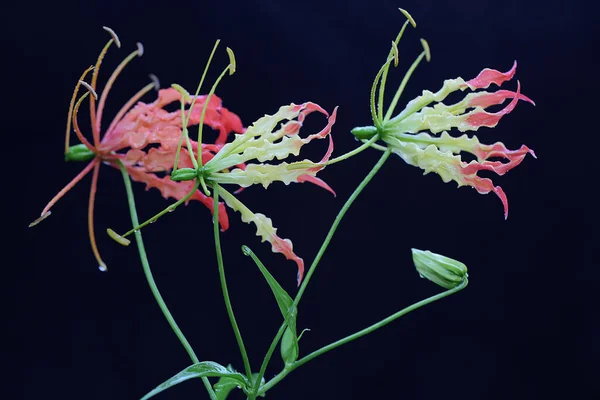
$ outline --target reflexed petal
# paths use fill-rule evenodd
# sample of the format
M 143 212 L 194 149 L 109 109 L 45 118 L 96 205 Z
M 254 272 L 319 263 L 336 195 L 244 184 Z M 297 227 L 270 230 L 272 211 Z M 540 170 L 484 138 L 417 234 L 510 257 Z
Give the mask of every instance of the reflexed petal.
M 302 146 L 315 139 L 323 139 L 329 135 L 336 118 L 337 107 L 331 116 L 318 105 L 309 102 L 299 105 L 280 106 L 279 111 L 273 115 L 265 115 L 250 126 L 243 135 L 235 135 L 235 139 L 223 147 L 210 163 L 206 164 L 206 168 L 213 172 L 217 172 L 254 159 L 263 162 L 275 159 L 281 160 L 291 155 L 298 155 Z M 328 123 L 320 132 L 309 136 L 303 139 L 298 134 L 303 122 L 307 115 L 316 111 L 328 116 Z M 282 121 L 286 121 L 276 131 L 275 127 Z
M 276 235 L 277 229 L 273 227 L 271 219 L 260 213 L 254 213 L 250 210 L 240 201 L 235 197 L 224 189 L 220 188 L 219 193 L 228 206 L 234 210 L 240 212 L 241 216 L 243 222 L 255 224 L 257 231 L 256 235 L 261 237 L 263 242 L 268 241 L 272 246 L 272 252 L 277 253 L 281 253 L 289 260 L 295 261 L 298 267 L 297 281 L 299 285 L 304 275 L 304 261 L 293 252 L 293 245 L 290 239 L 283 239 Z
M 414 133 L 425 130 L 435 133 L 451 129 L 455 127 L 462 132 L 476 130 L 482 126 L 495 127 L 501 118 L 512 111 L 520 99 L 534 103 L 528 98 L 520 93 L 520 85 L 518 85 L 517 92 L 502 90 L 494 93 L 484 92 L 473 93 L 466 96 L 461 102 L 451 105 L 440 103 L 436 104 L 432 107 L 426 107 L 402 120 L 390 124 L 389 131 L 397 131 L 405 133 Z M 485 108 L 494 105 L 502 104 L 508 97 L 513 99 L 502 111 L 494 113 L 486 112 Z M 465 113 L 467 109 L 475 107 L 472 111 Z
M 182 128 L 181 111 L 167 112 L 163 107 L 181 98 L 181 94 L 173 88 L 159 90 L 158 98 L 155 102 L 148 104 L 140 102 L 123 117 L 111 132 L 107 132 L 102 141 L 101 149 L 115 151 L 128 147 L 137 148 L 142 148 L 152 143 L 159 143 L 167 149 L 176 147 L 180 137 Z M 238 116 L 221 106 L 221 100 L 218 96 L 212 95 L 206 113 L 204 123 L 214 129 L 220 132 L 215 144 L 224 144 L 230 132 L 243 133 L 243 127 Z M 199 96 L 190 115 L 188 126 L 198 125 L 206 96 Z
M 472 142 L 468 151 L 478 153 L 482 160 L 489 157 L 502 156 L 510 160 L 506 163 L 495 161 L 472 161 L 468 163 L 462 162 L 460 155 L 454 155 L 451 148 L 447 147 L 448 151 L 441 151 L 433 144 L 425 145 L 423 143 L 408 142 L 395 138 L 387 142 L 389 147 L 406 162 L 411 165 L 420 167 L 426 173 L 435 172 L 446 182 L 455 181 L 460 186 L 467 185 L 472 187 L 482 194 L 486 194 L 492 191 L 497 194 L 503 204 L 505 219 L 508 215 L 508 205 L 507 198 L 500 186 L 494 186 L 490 179 L 477 176 L 477 172 L 481 170 L 489 170 L 501 175 L 520 164 L 528 152 L 533 153 L 525 146 L 516 151 L 508 151 L 501 142 L 491 146 L 487 146 Z M 429 138 L 433 141 L 438 138 Z M 441 139 L 445 139 L 443 135 Z

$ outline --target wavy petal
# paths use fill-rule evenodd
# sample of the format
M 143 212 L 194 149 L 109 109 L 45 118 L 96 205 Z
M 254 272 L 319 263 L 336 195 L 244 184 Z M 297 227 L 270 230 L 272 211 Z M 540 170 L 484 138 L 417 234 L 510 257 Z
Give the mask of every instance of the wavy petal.
M 103 137 L 101 149 L 115 151 L 128 147 L 137 148 L 142 148 L 152 143 L 159 143 L 166 148 L 174 148 L 177 144 L 181 135 L 182 122 L 180 110 L 169 112 L 163 109 L 166 105 L 181 99 L 181 94 L 173 88 L 160 90 L 156 101 L 149 104 L 140 102 L 124 116 L 114 128 Z M 204 123 L 219 132 L 215 144 L 224 144 L 227 139 L 227 135 L 231 132 L 243 133 L 244 131 L 240 118 L 222 106 L 222 101 L 218 96 L 212 95 L 206 113 Z M 198 96 L 190 115 L 188 127 L 199 123 L 206 96 Z M 189 108 L 186 113 L 190 112 Z
M 516 106 L 519 100 L 534 102 L 520 93 L 520 83 L 516 92 L 505 90 L 492 93 L 486 92 L 473 93 L 468 95 L 461 101 L 453 105 L 437 104 L 432 107 L 426 107 L 400 121 L 390 124 L 389 131 L 397 131 L 403 133 L 414 133 L 426 130 L 436 133 L 454 128 L 462 132 L 478 130 L 481 126 L 490 127 L 495 127 L 501 118 L 512 111 Z M 501 104 L 508 98 L 513 99 L 504 109 L 492 114 L 484 109 L 490 106 Z M 472 111 L 466 113 L 466 109 L 474 107 Z
M 205 167 L 213 172 L 217 172 L 254 159 L 260 162 L 270 161 L 274 159 L 283 159 L 291 155 L 298 155 L 302 146 L 309 143 L 314 139 L 322 139 L 328 136 L 335 121 L 337 113 L 337 107 L 330 117 L 327 112 L 316 104 L 308 102 L 300 105 L 283 106 L 273 115 L 266 115 L 252 124 L 243 135 L 235 135 L 235 139 L 230 143 L 226 144 L 216 156 Z M 298 135 L 306 116 L 315 111 L 319 112 L 328 117 L 327 125 L 318 133 L 310 135 L 303 139 Z M 282 121 L 286 121 L 276 131 L 275 127 Z
M 250 210 L 239 200 L 223 188 L 220 188 L 219 193 L 228 206 L 241 214 L 242 222 L 255 224 L 257 231 L 257 236 L 260 236 L 263 242 L 268 241 L 272 246 L 272 252 L 282 254 L 289 260 L 295 261 L 298 267 L 297 280 L 298 286 L 303 278 L 304 270 L 304 264 L 303 259 L 297 256 L 293 251 L 293 245 L 290 239 L 283 239 L 276 235 L 277 229 L 273 227 L 271 219 L 260 213 L 254 213 Z
M 479 89 L 484 89 L 490 86 L 492 83 L 501 86 L 503 82 L 513 79 L 517 66 L 517 61 L 515 60 L 511 69 L 505 73 L 492 69 L 486 68 L 479 73 L 476 77 L 464 83 L 472 90 Z
M 530 150 L 525 146 L 516 151 L 508 151 L 501 142 L 491 146 L 477 144 L 470 147 L 472 151 L 479 154 L 483 159 L 494 156 L 502 156 L 510 160 L 505 163 L 497 161 L 473 161 L 466 163 L 462 161 L 460 155 L 452 155 L 452 150 L 446 151 L 441 151 L 433 144 L 427 145 L 403 141 L 395 137 L 387 143 L 394 153 L 398 154 L 408 164 L 419 167 L 424 170 L 424 175 L 435 171 L 445 183 L 455 181 L 459 187 L 466 185 L 473 187 L 481 194 L 486 194 L 492 191 L 499 197 L 503 204 L 505 219 L 508 215 L 508 203 L 506 195 L 499 186 L 494 186 L 491 179 L 479 177 L 477 173 L 482 170 L 487 170 L 502 175 L 519 164 Z

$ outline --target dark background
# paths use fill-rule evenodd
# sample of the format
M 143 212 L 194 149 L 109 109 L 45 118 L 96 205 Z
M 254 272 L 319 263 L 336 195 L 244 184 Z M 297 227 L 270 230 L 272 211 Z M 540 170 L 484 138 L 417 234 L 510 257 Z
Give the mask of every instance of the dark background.
M 151 297 L 135 248 L 121 248 L 102 233 L 108 227 L 124 232 L 130 224 L 120 173 L 102 167 L 96 207 L 97 242 L 110 271 L 99 273 L 87 240 L 86 213 L 89 177 L 53 208 L 53 216 L 34 229 L 26 228 L 46 203 L 82 166 L 63 162 L 63 131 L 71 92 L 82 70 L 93 63 L 109 36 L 100 28 L 105 24 L 118 32 L 124 48 L 109 50 L 100 76 L 102 80 L 139 41 L 145 45 L 144 57 L 134 60 L 118 80 L 108 100 L 107 119 L 155 73 L 166 87 L 176 82 L 193 91 L 216 37 L 223 40 L 207 81 L 212 82 L 226 62 L 225 45 L 235 50 L 239 72 L 224 79 L 217 92 L 246 125 L 285 104 L 315 101 L 328 110 L 340 106 L 334 133 L 336 156 L 357 146 L 349 129 L 370 123 L 369 88 L 404 20 L 397 7 L 407 8 L 417 21 L 417 29 L 408 29 L 400 45 L 401 67 L 391 70 L 388 94 L 420 51 L 419 37 L 428 39 L 433 61 L 421 64 L 407 87 L 402 104 L 428 89 L 436 91 L 445 78 L 472 78 L 485 66 L 505 71 L 518 59 L 517 78 L 537 106 L 522 103 L 493 130 L 482 128 L 477 135 L 484 144 L 501 140 L 511 149 L 525 143 L 536 151 L 538 160 L 529 157 L 507 175 L 494 179 L 508 194 L 511 214 L 505 222 L 498 198 L 442 182 L 393 156 L 348 212 L 300 304 L 298 328 L 310 328 L 301 341 L 302 355 L 361 328 L 440 290 L 417 275 L 411 262 L 410 247 L 428 249 L 466 262 L 471 279 L 466 291 L 412 313 L 371 335 L 321 357 L 294 372 L 267 394 L 272 399 L 460 398 L 475 399 L 600 398 L 599 371 L 598 274 L 596 221 L 590 213 L 598 174 L 590 174 L 597 157 L 597 113 L 594 109 L 598 64 L 592 60 L 599 47 L 597 15 L 582 1 L 461 1 L 306 1 L 301 2 L 135 1 L 37 2 L 2 6 L 3 125 L 5 165 L 3 196 L 6 202 L 3 247 L 4 327 L 3 360 L 7 363 L 3 398 L 135 399 L 191 363 Z M 201 358 L 243 368 L 220 295 L 209 211 L 201 205 L 192 203 L 143 230 L 155 278 L 173 314 Z M 309 265 L 341 205 L 375 162 L 378 152 L 368 151 L 319 173 L 337 192 L 337 198 L 312 185 L 252 187 L 239 196 L 253 211 L 266 213 Z M 278 309 L 261 274 L 239 249 L 243 243 L 252 247 L 290 294 L 295 294 L 295 265 L 274 254 L 254 234 L 254 229 L 230 211 L 231 228 L 222 236 L 230 293 L 252 364 L 256 370 L 281 321 Z M 156 190 L 145 192 L 140 184 L 134 184 L 141 218 L 148 217 L 168 204 Z M 160 398 L 208 398 L 199 379 L 165 392 Z M 323 153 L 326 143 L 317 143 L 306 153 L 315 159 Z M 269 379 L 281 368 L 277 352 L 266 374 Z M 306 127 L 316 129 L 322 118 Z M 516 89 L 516 79 L 505 86 Z

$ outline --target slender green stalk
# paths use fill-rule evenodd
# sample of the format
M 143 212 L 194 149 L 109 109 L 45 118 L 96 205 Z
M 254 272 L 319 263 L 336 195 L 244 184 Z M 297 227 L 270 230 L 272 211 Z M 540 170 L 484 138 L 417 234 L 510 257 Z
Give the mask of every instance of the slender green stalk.
M 388 150 L 382 154 L 379 160 L 368 174 L 358 186 L 348 199 L 336 217 L 327 235 L 310 267 L 298 292 L 294 300 L 293 306 L 297 307 L 306 288 L 317 266 L 325 252 L 339 224 L 354 201 L 383 165 L 392 152 Z M 274 338 L 261 366 L 255 385 L 253 389 L 254 397 L 258 393 L 260 383 L 276 346 L 284 332 L 287 324 L 284 322 Z
M 252 378 L 252 373 L 247 353 L 240 331 L 235 318 L 228 291 L 221 248 L 220 239 L 218 214 L 219 198 L 219 185 L 215 183 L 213 186 L 214 210 L 213 218 L 214 222 L 214 236 L 220 281 L 227 312 L 241 353 L 247 377 L 251 380 Z
M 366 328 L 323 347 L 315 351 L 300 359 L 293 364 L 287 367 L 276 376 L 260 388 L 258 395 L 262 394 L 274 386 L 292 371 L 315 358 L 336 348 L 355 340 L 372 332 L 411 312 L 429 304 L 453 294 L 465 288 L 469 282 L 466 278 L 460 285 L 454 288 L 422 300 L 395 313 L 377 322 Z
M 199 360 L 183 333 L 174 319 L 161 295 L 153 277 L 145 249 L 141 231 L 137 230 L 135 234 L 136 241 L 140 257 L 144 272 L 152 293 L 163 314 L 177 337 L 187 352 L 193 363 L 198 363 Z M 135 226 L 139 225 L 138 217 L 131 182 L 125 167 L 120 161 L 119 163 L 120 169 L 124 180 L 132 223 Z M 216 400 L 216 395 L 209 381 L 205 376 L 201 378 L 212 400 Z
M 136 232 L 143 228 L 149 224 L 152 223 L 167 213 L 175 210 L 179 206 L 184 203 L 191 198 L 198 188 L 200 184 L 196 182 L 192 190 L 188 193 L 182 198 L 139 225 L 134 224 L 133 228 L 122 235 L 124 238 L 132 233 Z
M 349 152 L 339 156 L 326 162 L 324 165 L 331 165 L 341 161 L 345 160 L 358 154 L 368 148 L 379 139 L 379 135 L 372 136 L 372 138 L 365 142 L 360 146 Z
M 412 74 L 415 70 L 421 61 L 428 53 L 424 50 L 417 58 L 413 63 L 405 75 L 386 113 L 383 121 L 384 125 L 387 121 L 389 121 L 394 110 L 402 93 Z

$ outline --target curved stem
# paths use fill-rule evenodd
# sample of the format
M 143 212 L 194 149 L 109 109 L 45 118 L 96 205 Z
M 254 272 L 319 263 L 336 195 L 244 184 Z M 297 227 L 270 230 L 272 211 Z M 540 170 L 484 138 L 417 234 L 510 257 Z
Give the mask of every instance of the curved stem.
M 310 267 L 298 292 L 294 300 L 293 307 L 297 307 L 306 288 L 317 266 L 325 252 L 339 224 L 354 201 L 383 165 L 392 152 L 388 150 L 382 154 L 379 160 L 368 174 L 358 186 L 348 199 L 336 217 L 327 235 Z M 280 328 L 272 342 L 270 347 L 264 359 L 253 390 L 254 393 L 258 393 L 260 383 L 265 372 L 273 352 L 286 328 L 285 321 Z
M 152 274 L 146 252 L 141 232 L 139 230 L 134 233 L 141 261 L 145 275 L 153 295 L 168 323 L 183 346 L 194 364 L 200 362 L 183 333 L 174 319 L 159 291 Z M 120 169 L 124 180 L 132 223 L 136 227 L 139 223 L 131 182 L 125 166 L 119 161 Z M 211 400 L 217 400 L 216 395 L 207 377 L 202 377 L 202 380 L 209 394 Z
M 219 220 L 218 216 L 219 212 L 219 185 L 215 183 L 213 187 L 214 209 L 213 226 L 214 224 L 214 236 L 217 259 L 220 281 L 227 312 L 241 353 L 247 377 L 251 380 L 252 378 L 252 374 L 248 357 L 240 331 L 236 321 L 228 291 L 221 248 L 220 241 Z
M 300 359 L 290 366 L 286 367 L 283 371 L 261 387 L 258 393 L 260 395 L 268 390 L 284 378 L 288 374 L 297 368 L 317 357 L 338 347 L 348 343 L 368 334 L 417 309 L 453 294 L 465 288 L 469 281 L 465 279 L 460 285 L 454 288 L 422 300 L 395 313 L 375 323 L 368 327 L 325 346 L 315 351 Z
M 358 154 L 368 148 L 379 139 L 379 135 L 374 135 L 372 138 L 365 142 L 360 146 L 349 152 L 339 156 L 324 163 L 324 165 L 331 165 L 341 161 L 345 160 Z

